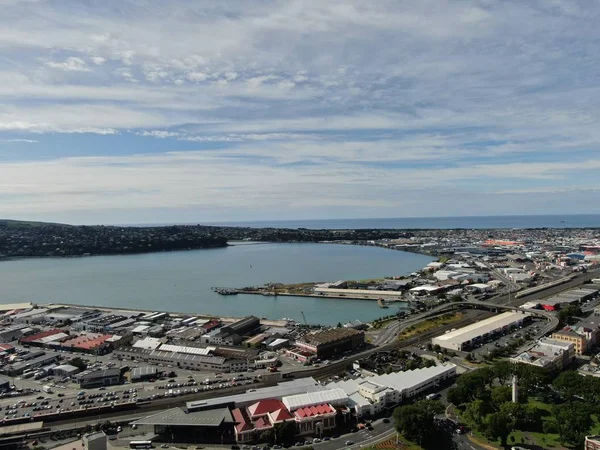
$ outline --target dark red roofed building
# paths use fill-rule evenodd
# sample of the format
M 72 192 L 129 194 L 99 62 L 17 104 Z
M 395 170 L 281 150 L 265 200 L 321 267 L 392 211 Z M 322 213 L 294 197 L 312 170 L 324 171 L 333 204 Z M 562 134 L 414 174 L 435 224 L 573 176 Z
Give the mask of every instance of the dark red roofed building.
M 9 344 L 0 344 L 0 353 L 14 353 L 15 349 L 14 346 L 13 346 Z
M 52 329 L 24 337 L 20 338 L 19 341 L 21 344 L 43 346 L 51 342 L 62 339 L 68 337 L 68 330 Z
M 240 443 L 245 443 L 258 440 L 263 432 L 273 428 L 275 424 L 290 421 L 294 421 L 294 417 L 280 400 L 276 399 L 263 399 L 249 406 L 245 409 L 237 408 L 232 411 L 232 415 L 236 423 L 235 428 L 236 441 Z

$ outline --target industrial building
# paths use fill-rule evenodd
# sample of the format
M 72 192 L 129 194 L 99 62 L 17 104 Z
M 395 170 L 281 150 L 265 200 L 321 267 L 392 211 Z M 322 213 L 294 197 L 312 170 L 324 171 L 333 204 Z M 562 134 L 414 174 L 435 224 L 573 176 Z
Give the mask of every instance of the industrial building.
M 66 377 L 67 376 L 73 376 L 80 372 L 81 371 L 78 367 L 68 364 L 64 364 L 54 367 L 52 370 L 55 375 L 60 376 Z
M 148 363 L 173 365 L 174 367 L 192 370 L 221 372 L 222 371 L 246 371 L 249 367 L 249 361 L 245 359 L 230 359 L 220 356 L 184 353 L 175 352 L 132 347 L 122 347 L 114 351 L 116 357 L 128 360 L 135 360 Z
M 154 379 L 158 378 L 158 368 L 155 366 L 144 366 L 140 367 L 135 367 L 131 372 L 131 382 L 137 382 Z
M 88 370 L 81 373 L 76 376 L 77 379 L 81 388 L 93 388 L 120 384 L 121 380 L 121 369 L 117 368 L 107 368 L 109 369 Z
M 11 384 L 9 379 L 4 377 L 0 377 L 0 393 L 4 393 L 9 391 L 10 390 L 10 386 Z
M 536 345 L 529 350 L 522 353 L 515 357 L 511 358 L 511 362 L 527 364 L 539 367 L 546 370 L 561 370 L 565 367 L 569 366 L 573 360 L 575 355 L 575 348 L 573 343 L 557 341 L 552 339 L 545 338 L 538 341 Z
M 351 328 L 334 328 L 307 334 L 297 339 L 296 344 L 297 349 L 314 355 L 318 358 L 328 358 L 349 351 L 354 351 L 363 346 L 364 346 L 364 332 Z
M 531 319 L 531 315 L 526 313 L 514 312 L 505 312 L 492 317 L 452 331 L 432 339 L 432 344 L 451 350 L 459 351 L 468 350 L 476 343 L 486 338 L 502 333 L 506 332 L 511 329 L 522 325 Z
M 576 288 L 563 292 L 558 295 L 545 299 L 540 302 L 541 306 L 546 310 L 551 311 L 557 310 L 566 305 L 573 304 L 578 304 L 592 299 L 598 296 L 599 290 L 595 288 Z

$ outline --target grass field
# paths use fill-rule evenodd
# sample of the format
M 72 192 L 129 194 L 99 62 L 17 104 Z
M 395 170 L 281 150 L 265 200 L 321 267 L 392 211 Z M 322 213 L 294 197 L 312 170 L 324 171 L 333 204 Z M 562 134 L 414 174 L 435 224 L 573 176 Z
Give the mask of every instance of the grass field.
M 409 338 L 426 332 L 432 329 L 460 321 L 463 317 L 463 313 L 449 313 L 435 318 L 429 319 L 425 321 L 411 326 L 406 329 L 400 333 L 399 338 L 401 340 Z

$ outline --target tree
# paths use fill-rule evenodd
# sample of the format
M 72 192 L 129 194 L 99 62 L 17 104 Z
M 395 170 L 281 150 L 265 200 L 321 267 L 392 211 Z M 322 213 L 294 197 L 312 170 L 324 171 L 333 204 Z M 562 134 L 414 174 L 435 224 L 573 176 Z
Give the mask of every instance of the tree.
M 337 328 L 342 328 L 342 323 L 340 322 L 337 323 Z
M 579 305 L 568 305 L 560 309 L 558 315 L 559 321 L 561 325 L 566 325 L 575 323 L 577 317 L 581 317 L 583 314 L 581 309 Z
M 260 442 L 267 443 L 273 443 L 275 438 L 275 433 L 273 428 L 270 428 L 260 433 L 259 438 Z
M 501 360 L 494 363 L 492 367 L 496 377 L 501 385 L 505 385 L 511 378 L 515 370 L 514 365 L 508 361 L 504 360 Z
M 486 420 L 487 424 L 486 432 L 489 437 L 493 439 L 500 439 L 501 445 L 506 446 L 506 441 L 508 436 L 512 431 L 514 427 L 514 420 L 504 412 L 500 411 L 487 416 Z
M 512 396 L 512 390 L 510 386 L 497 386 L 492 389 L 490 394 L 492 402 L 496 411 L 500 410 L 500 409 L 504 403 L 511 402 Z
M 489 407 L 483 400 L 477 399 L 467 405 L 463 414 L 462 415 L 463 419 L 472 427 L 478 430 L 482 430 L 484 423 L 485 416 L 489 413 Z
M 589 432 L 593 422 L 592 416 L 593 410 L 590 406 L 583 403 L 575 403 L 571 404 L 555 405 L 552 411 L 561 441 L 561 443 L 569 443 L 573 445 L 579 445 L 583 442 L 585 437 Z
M 424 367 L 431 367 L 436 366 L 436 362 L 435 361 L 431 359 L 423 358 L 423 363 Z
M 434 416 L 443 412 L 444 408 L 441 402 L 433 400 L 422 400 L 414 404 L 399 407 L 394 410 L 394 418 L 397 431 L 401 433 L 409 439 L 418 442 L 421 446 L 423 442 L 435 435 Z
M 87 368 L 87 364 L 79 357 L 75 357 L 69 361 L 69 364 L 76 367 L 81 371 L 83 371 Z
M 281 443 L 289 443 L 293 442 L 296 432 L 296 427 L 295 422 L 291 421 L 276 423 L 273 428 L 274 432 L 274 443 L 280 444 Z
M 584 377 L 574 371 L 566 371 L 561 373 L 554 380 L 552 384 L 553 386 L 567 402 L 572 403 L 576 396 L 582 394 L 584 390 Z

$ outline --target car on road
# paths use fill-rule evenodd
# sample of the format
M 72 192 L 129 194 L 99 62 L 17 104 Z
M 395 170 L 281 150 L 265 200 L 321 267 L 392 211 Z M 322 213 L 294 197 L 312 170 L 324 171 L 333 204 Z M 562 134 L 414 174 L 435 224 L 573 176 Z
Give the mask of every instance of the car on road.
M 346 442 L 345 440 L 345 445 L 352 445 L 355 443 L 351 440 L 347 440 Z

